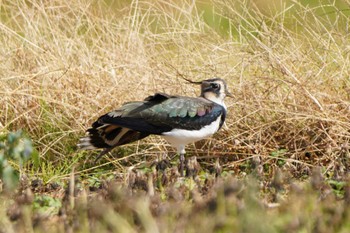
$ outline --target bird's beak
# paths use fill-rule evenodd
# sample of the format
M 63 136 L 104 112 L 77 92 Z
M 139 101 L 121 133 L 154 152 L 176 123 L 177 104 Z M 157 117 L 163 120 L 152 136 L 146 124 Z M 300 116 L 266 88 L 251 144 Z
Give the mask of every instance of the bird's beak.
M 225 93 L 227 97 L 229 97 L 234 98 L 235 96 L 229 92 L 227 90 Z

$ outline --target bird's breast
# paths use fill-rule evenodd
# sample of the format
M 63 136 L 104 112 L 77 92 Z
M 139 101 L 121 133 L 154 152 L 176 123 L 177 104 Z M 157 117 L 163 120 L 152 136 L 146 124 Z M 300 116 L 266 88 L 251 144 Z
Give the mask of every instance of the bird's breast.
M 184 145 L 201 140 L 207 138 L 211 136 L 216 132 L 217 132 L 220 126 L 221 116 L 219 116 L 216 120 L 207 125 L 204 125 L 201 129 L 197 130 L 177 129 L 172 129 L 171 131 L 165 132 L 162 135 L 169 143 L 176 147 L 179 145 Z

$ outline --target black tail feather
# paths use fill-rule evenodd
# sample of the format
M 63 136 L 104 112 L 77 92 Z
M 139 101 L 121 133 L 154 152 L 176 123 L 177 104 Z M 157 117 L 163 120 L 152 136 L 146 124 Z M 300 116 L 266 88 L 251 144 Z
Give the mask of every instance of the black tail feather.
M 88 135 L 80 140 L 78 147 L 83 150 L 98 149 L 105 149 L 99 154 L 95 160 L 95 163 L 104 155 L 111 151 L 113 148 L 139 140 L 149 136 L 149 134 L 140 132 L 116 125 L 104 124 L 94 124 L 93 127 L 87 130 Z

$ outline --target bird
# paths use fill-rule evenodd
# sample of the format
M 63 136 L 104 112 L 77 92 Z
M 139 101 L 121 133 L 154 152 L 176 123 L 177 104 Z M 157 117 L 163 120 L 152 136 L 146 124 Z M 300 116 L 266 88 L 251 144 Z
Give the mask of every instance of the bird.
M 150 135 L 160 135 L 170 144 L 176 148 L 180 160 L 179 171 L 180 175 L 184 176 L 185 147 L 187 144 L 208 138 L 218 131 L 224 124 L 227 112 L 227 108 L 224 102 L 225 96 L 234 97 L 229 91 L 225 79 L 215 78 L 198 81 L 185 80 L 191 83 L 201 85 L 201 93 L 199 97 L 192 97 L 172 95 L 158 92 L 153 95 L 149 96 L 142 101 L 125 102 L 119 109 L 107 113 L 99 117 L 86 132 L 87 135 L 79 140 L 78 149 L 85 150 L 103 149 L 97 157 L 95 161 L 116 147 L 136 141 L 145 138 Z

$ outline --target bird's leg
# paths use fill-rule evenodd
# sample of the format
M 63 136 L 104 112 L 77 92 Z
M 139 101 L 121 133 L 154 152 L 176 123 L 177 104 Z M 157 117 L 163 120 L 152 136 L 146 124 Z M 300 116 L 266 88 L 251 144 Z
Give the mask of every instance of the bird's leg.
M 185 160 L 184 153 L 180 153 L 180 165 L 179 172 L 181 177 L 184 177 L 184 164 Z
M 179 172 L 181 177 L 184 177 L 184 170 L 185 154 L 185 145 L 180 145 L 177 147 L 177 151 L 179 155 L 180 164 L 179 165 Z

